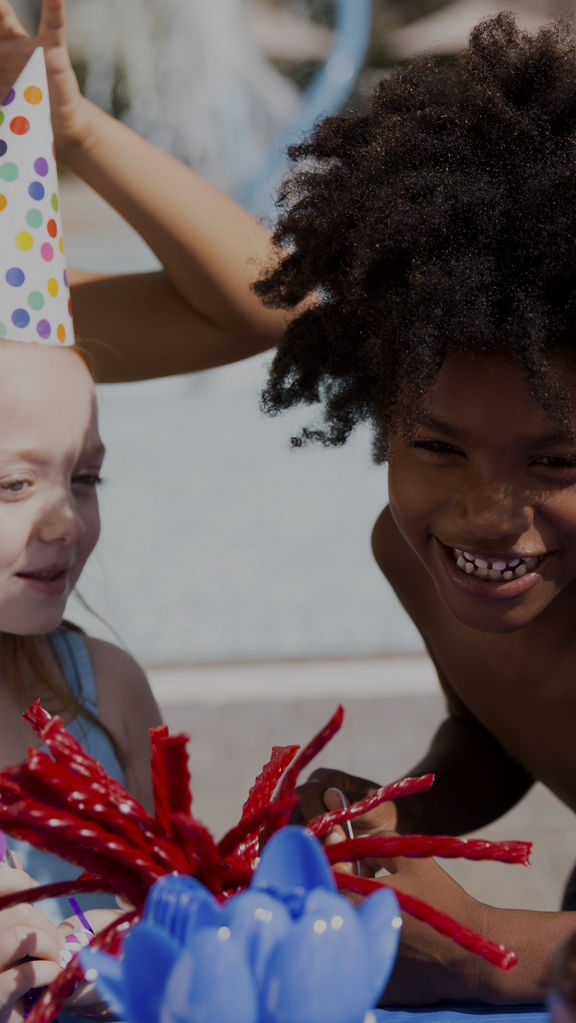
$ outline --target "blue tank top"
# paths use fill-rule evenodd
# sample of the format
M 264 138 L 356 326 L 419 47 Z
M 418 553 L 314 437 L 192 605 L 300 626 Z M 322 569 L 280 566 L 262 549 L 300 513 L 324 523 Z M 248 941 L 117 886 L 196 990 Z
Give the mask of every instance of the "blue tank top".
M 79 702 L 97 716 L 98 710 L 95 679 L 89 654 L 82 634 L 66 629 L 58 629 L 50 635 L 51 642 L 63 672 L 67 686 Z M 23 867 L 40 885 L 76 878 L 82 870 L 55 855 L 43 852 L 23 841 L 12 839 L 8 842 L 21 858 Z M 78 715 L 67 726 L 68 731 L 75 736 L 89 754 L 99 761 L 108 773 L 117 780 L 124 784 L 124 774 L 111 742 L 105 732 L 82 715 Z M 73 914 L 66 899 L 49 899 L 36 904 L 56 923 Z M 110 895 L 86 894 L 77 897 L 82 909 L 117 907 L 115 899 Z

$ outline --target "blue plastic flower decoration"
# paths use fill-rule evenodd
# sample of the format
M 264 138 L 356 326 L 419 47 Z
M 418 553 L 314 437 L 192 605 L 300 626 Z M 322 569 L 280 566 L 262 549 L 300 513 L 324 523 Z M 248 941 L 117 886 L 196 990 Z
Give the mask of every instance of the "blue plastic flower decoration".
M 171 874 L 159 879 L 149 892 L 142 921 L 134 926 L 126 939 L 122 960 L 88 948 L 78 954 L 82 966 L 111 1008 L 131 1023 L 362 1023 L 367 1011 L 376 1004 L 387 983 L 396 955 L 402 921 L 394 891 L 383 887 L 356 908 L 337 891 L 329 865 L 319 843 L 303 828 L 287 827 L 276 832 L 266 846 L 249 887 L 220 905 L 201 883 L 192 877 Z

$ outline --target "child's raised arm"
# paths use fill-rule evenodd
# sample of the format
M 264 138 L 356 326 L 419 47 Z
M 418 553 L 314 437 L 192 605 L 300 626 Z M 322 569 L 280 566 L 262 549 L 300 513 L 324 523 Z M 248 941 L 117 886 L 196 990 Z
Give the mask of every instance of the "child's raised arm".
M 269 256 L 269 233 L 248 213 L 177 160 L 156 148 L 82 97 L 69 58 L 66 41 L 64 0 L 43 0 L 41 21 L 35 38 L 28 37 L 7 0 L 0 0 L 0 91 L 7 92 L 34 46 L 44 46 L 49 80 L 55 139 L 59 161 L 89 184 L 131 224 L 153 250 L 164 267 L 163 271 L 125 275 L 102 275 L 71 273 L 74 314 L 78 338 L 92 347 L 100 380 L 132 379 L 191 371 L 242 359 L 272 346 L 285 325 L 285 313 L 265 309 L 249 288 Z

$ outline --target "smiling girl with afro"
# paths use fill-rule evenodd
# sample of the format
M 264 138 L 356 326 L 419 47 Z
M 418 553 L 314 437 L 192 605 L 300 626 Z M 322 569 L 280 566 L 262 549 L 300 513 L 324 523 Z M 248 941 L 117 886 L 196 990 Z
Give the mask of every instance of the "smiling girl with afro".
M 389 504 L 376 523 L 372 540 L 376 559 L 424 639 L 446 696 L 447 714 L 421 762 L 400 774 L 435 773 L 431 792 L 388 803 L 354 822 L 358 834 L 381 832 L 461 834 L 484 827 L 513 807 L 538 779 L 576 812 L 576 641 L 576 38 L 567 20 L 532 35 L 520 31 L 512 14 L 503 13 L 478 25 L 454 64 L 423 57 L 384 78 L 361 110 L 325 119 L 290 153 L 295 167 L 280 193 L 281 214 L 274 236 L 281 253 L 255 288 L 267 305 L 291 310 L 303 301 L 280 341 L 263 396 L 263 408 L 272 415 L 300 404 L 321 406 L 324 417 L 305 427 L 293 444 L 314 440 L 340 446 L 361 421 L 373 424 L 375 458 L 389 461 Z M 400 956 L 385 997 L 392 1002 L 429 1003 L 444 999 L 521 1002 L 541 1000 L 554 947 L 576 928 L 576 893 L 569 883 L 561 913 L 497 908 L 477 902 L 433 863 L 396 862 L 386 883 L 411 891 L 517 951 L 520 964 L 505 976 L 478 964 L 406 919 Z M 319 769 L 301 790 L 302 821 L 331 805 L 328 789 L 339 788 L 353 803 L 377 784 L 333 770 Z

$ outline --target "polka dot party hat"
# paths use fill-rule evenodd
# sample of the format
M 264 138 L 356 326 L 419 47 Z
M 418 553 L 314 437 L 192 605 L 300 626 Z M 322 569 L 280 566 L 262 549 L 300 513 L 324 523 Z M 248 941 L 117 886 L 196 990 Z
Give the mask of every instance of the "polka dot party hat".
M 61 345 L 73 345 L 74 339 L 67 274 L 65 264 L 59 208 L 58 182 L 43 48 L 36 48 L 0 107 L 0 336 L 12 340 Z

